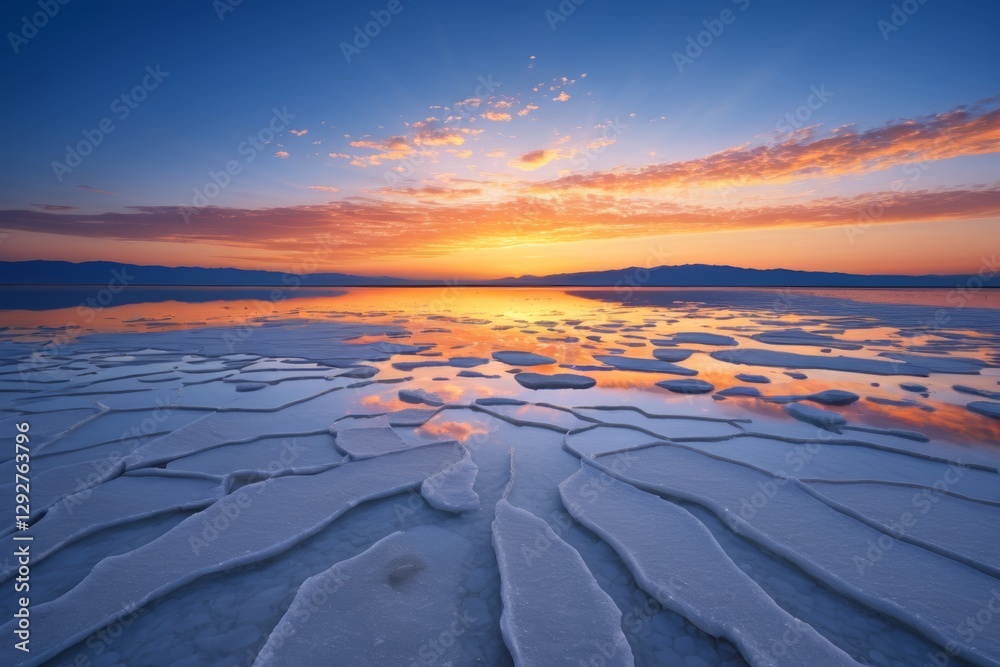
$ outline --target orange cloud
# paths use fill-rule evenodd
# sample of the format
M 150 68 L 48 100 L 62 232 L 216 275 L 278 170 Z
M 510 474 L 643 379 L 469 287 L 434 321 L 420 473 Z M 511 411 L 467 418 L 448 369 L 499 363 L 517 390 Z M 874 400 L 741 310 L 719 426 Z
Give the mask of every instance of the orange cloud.
M 419 145 L 432 146 L 457 145 L 461 145 L 465 143 L 465 138 L 461 132 L 442 128 L 443 129 L 431 129 L 423 130 L 415 135 L 414 142 Z
M 839 128 L 820 138 L 816 137 L 812 128 L 797 132 L 772 145 L 734 147 L 708 156 L 687 161 L 663 163 L 634 170 L 573 175 L 544 184 L 541 189 L 583 188 L 603 191 L 628 192 L 653 191 L 678 187 L 699 186 L 777 184 L 806 178 L 836 177 L 880 170 L 902 164 L 1000 152 L 1000 109 L 992 108 L 995 98 L 972 107 L 960 107 L 937 115 L 893 122 L 867 131 Z
M 393 136 L 383 140 L 362 139 L 349 142 L 352 147 L 377 151 L 374 155 L 362 156 L 356 156 L 352 164 L 362 164 L 379 165 L 383 161 L 396 161 L 408 159 L 416 150 L 408 141 L 406 137 L 400 136 Z
M 542 149 L 526 153 L 519 157 L 508 162 L 509 166 L 525 171 L 533 171 L 545 165 L 559 157 L 559 151 L 555 149 Z
M 832 197 L 791 204 L 725 209 L 636 198 L 623 202 L 611 195 L 512 196 L 501 201 L 481 200 L 471 188 L 443 187 L 412 190 L 409 201 L 393 197 L 344 199 L 323 204 L 262 209 L 158 207 L 130 207 L 124 212 L 89 214 L 27 210 L 0 210 L 0 229 L 113 240 L 203 244 L 258 250 L 275 257 L 302 258 L 315 252 L 318 237 L 336 239 L 330 261 L 395 257 L 429 257 L 529 243 L 550 243 L 659 236 L 667 234 L 792 227 L 821 227 L 855 225 L 865 212 L 874 225 L 1000 217 L 1000 187 L 996 187 L 875 193 L 852 198 Z
M 487 120 L 498 122 L 506 122 L 511 120 L 511 116 L 509 113 L 492 111 L 488 111 L 480 115 Z

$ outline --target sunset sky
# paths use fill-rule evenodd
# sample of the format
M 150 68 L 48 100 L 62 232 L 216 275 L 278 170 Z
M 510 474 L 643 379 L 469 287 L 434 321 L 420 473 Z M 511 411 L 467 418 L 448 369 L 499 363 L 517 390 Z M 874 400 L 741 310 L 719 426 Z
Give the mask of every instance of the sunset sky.
M 6 87 L 0 210 L 0 259 L 110 260 L 143 264 L 318 270 L 411 277 L 478 278 L 695 262 L 752 267 L 905 274 L 973 272 L 1000 247 L 1000 7 L 991 0 L 808 3 L 728 0 L 709 2 L 514 1 L 495 3 L 419 0 L 266 3 L 259 0 L 194 0 L 111 3 L 68 2 L 42 21 L 38 0 L 6 3 L 0 15 L 6 37 L 0 67 Z

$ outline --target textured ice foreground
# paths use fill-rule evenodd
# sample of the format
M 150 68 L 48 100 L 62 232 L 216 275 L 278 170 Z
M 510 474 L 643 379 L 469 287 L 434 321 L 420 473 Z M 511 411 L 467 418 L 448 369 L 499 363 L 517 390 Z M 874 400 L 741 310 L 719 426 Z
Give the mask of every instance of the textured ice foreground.
M 750 662 L 757 664 L 792 665 L 850 665 L 856 663 L 810 627 L 788 615 L 733 564 L 705 527 L 684 509 L 617 480 L 586 464 L 582 469 L 560 485 L 563 502 L 574 517 L 610 543 L 626 562 L 639 583 L 665 605 L 683 614 L 708 633 L 732 640 Z M 651 533 L 647 526 L 652 521 L 663 534 Z
M 595 662 L 616 666 L 633 665 L 632 652 L 621 629 L 621 613 L 612 600 L 595 581 L 578 553 L 556 535 L 546 522 L 524 510 L 514 507 L 504 499 L 497 504 L 493 527 L 494 545 L 500 570 L 504 608 L 501 627 L 516 664 L 541 667 L 548 665 Z
M 454 640 L 471 626 L 487 619 L 473 617 L 467 610 L 453 611 L 460 603 L 459 587 L 472 543 L 448 531 L 433 527 L 421 527 L 405 532 L 393 533 L 354 558 L 339 563 L 304 582 L 288 610 L 253 663 L 254 667 L 281 667 L 287 665 L 377 664 L 382 665 L 408 665 L 424 661 L 431 656 L 440 664 L 467 664 L 470 658 Z M 395 609 L 409 609 L 414 613 L 403 616 L 387 613 Z
M 1000 427 L 993 409 L 1000 379 L 998 311 L 957 310 L 946 327 L 927 330 L 928 308 L 796 295 L 789 305 L 767 293 L 639 291 L 624 305 L 620 293 L 591 293 L 585 298 L 548 290 L 477 292 L 431 313 L 432 293 L 368 290 L 299 305 L 287 318 L 262 318 L 249 327 L 203 326 L 170 332 L 138 320 L 121 332 L 90 335 L 44 349 L 38 342 L 52 331 L 12 328 L 0 334 L 0 378 L 6 433 L 27 420 L 32 434 L 32 526 L 32 553 L 31 654 L 0 647 L 0 664 L 113 666 L 414 665 L 935 665 L 1000 665 L 1000 634 L 991 631 L 1000 601 L 1000 449 Z M 15 560 L 0 561 L 3 608 L 15 609 Z M 0 461 L 7 481 L 15 478 L 10 451 Z

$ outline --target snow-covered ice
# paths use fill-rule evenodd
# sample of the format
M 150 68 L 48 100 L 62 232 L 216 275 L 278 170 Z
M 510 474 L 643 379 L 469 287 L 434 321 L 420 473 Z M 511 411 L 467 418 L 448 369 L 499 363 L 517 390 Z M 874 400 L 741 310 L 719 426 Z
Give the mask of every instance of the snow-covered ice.
M 446 309 L 432 309 L 426 289 L 406 290 L 383 302 L 381 290 L 347 290 L 320 300 L 295 296 L 284 313 L 241 322 L 242 300 L 204 322 L 204 310 L 186 320 L 182 302 L 158 323 L 108 307 L 102 330 L 72 332 L 53 354 L 41 343 L 61 330 L 12 325 L 0 331 L 0 430 L 31 423 L 31 487 L 31 567 L 32 654 L 0 646 L 0 664 L 180 667 L 274 665 L 685 665 L 1000 665 L 1000 638 L 982 619 L 1000 605 L 999 450 L 1000 311 L 969 307 L 951 312 L 947 324 L 928 329 L 929 307 L 797 291 L 786 305 L 760 290 L 536 290 L 518 291 L 458 290 Z M 0 605 L 15 609 L 16 560 L 0 556 Z M 0 455 L 1 493 L 14 497 L 14 449 Z M 12 515 L 2 530 L 9 541 L 16 530 Z

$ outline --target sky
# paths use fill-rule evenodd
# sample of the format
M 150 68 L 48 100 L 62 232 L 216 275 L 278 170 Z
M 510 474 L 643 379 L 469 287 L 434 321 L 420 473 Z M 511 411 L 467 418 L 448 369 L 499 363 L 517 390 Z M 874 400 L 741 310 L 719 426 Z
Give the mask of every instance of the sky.
M 6 3 L 0 11 L 0 72 L 6 85 L 0 188 L 0 259 L 104 260 L 173 266 L 208 266 L 458 279 L 691 263 L 880 274 L 976 273 L 1000 248 L 1000 5 L 990 0 L 847 0 L 840 2 L 535 0 L 494 3 L 422 0 L 321 1 L 185 0 L 125 3 L 39 0 Z

